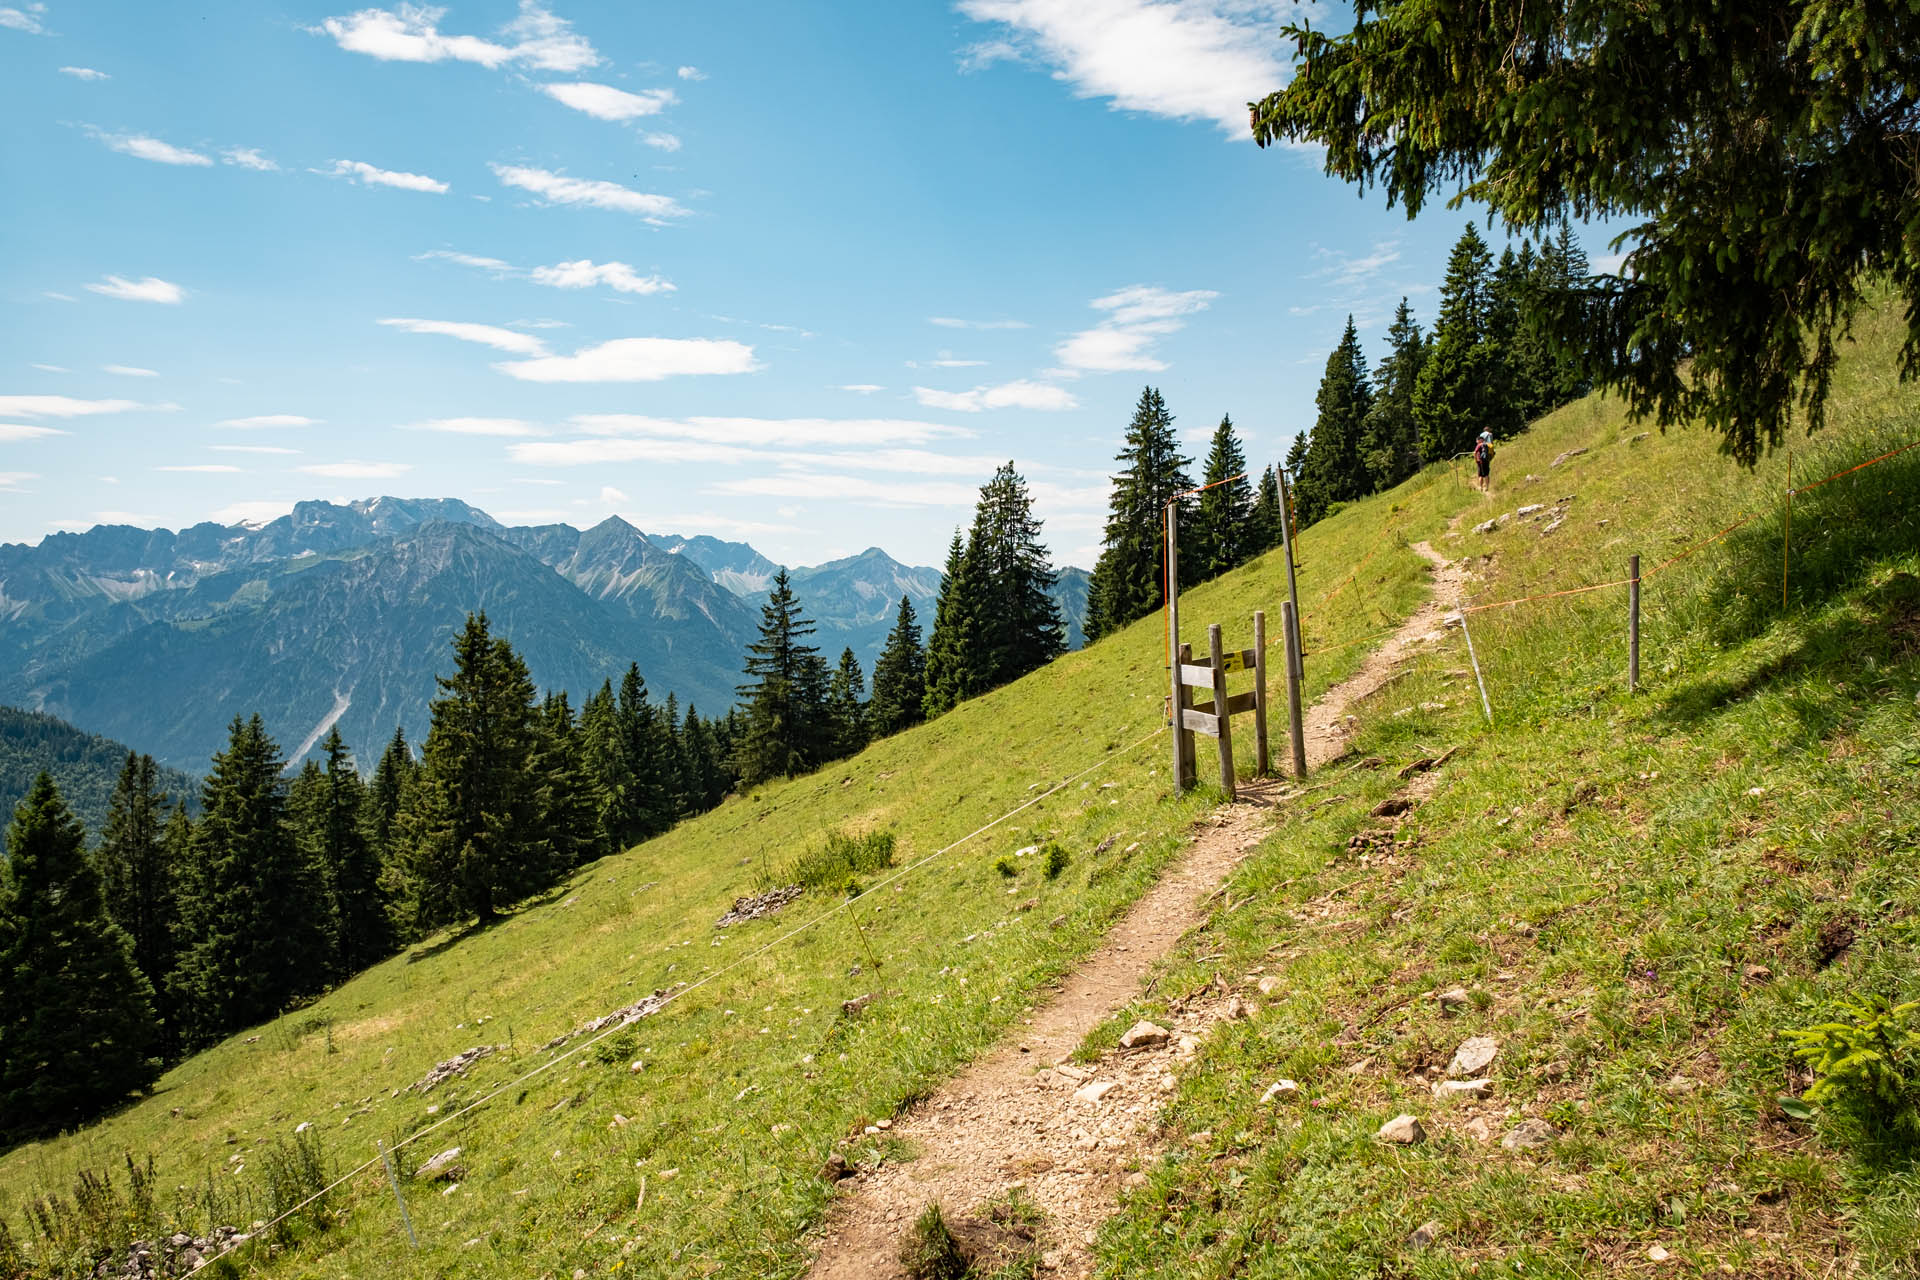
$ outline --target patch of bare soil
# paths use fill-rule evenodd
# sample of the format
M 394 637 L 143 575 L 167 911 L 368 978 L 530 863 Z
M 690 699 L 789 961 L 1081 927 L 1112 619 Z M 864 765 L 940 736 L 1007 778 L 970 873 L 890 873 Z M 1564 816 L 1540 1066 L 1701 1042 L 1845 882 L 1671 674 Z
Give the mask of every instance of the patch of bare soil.
M 1088 1034 L 1139 995 L 1142 981 L 1185 934 L 1205 920 L 1207 900 L 1268 831 L 1281 783 L 1242 786 L 1240 799 L 1196 826 L 1189 850 L 1113 927 L 1103 942 L 1011 1036 L 893 1124 L 890 1131 L 920 1153 L 915 1160 L 856 1171 L 817 1236 L 815 1280 L 867 1280 L 904 1275 L 897 1254 L 915 1219 L 929 1201 L 938 1201 L 956 1226 L 988 1217 L 988 1203 L 1019 1185 L 1043 1215 L 1037 1245 L 1045 1272 L 1070 1278 L 1089 1274 L 1093 1236 L 1134 1169 L 1157 1151 L 1152 1131 L 1162 1100 L 1172 1092 L 1180 1065 L 1218 1021 L 1247 1015 L 1247 999 L 1220 982 L 1175 1003 L 1164 1041 L 1150 1033 L 1132 1047 L 1117 1047 L 1090 1065 L 1074 1064 L 1070 1056 Z M 1414 647 L 1441 639 L 1445 613 L 1457 607 L 1466 575 L 1423 542 L 1413 548 L 1436 565 L 1433 596 L 1347 680 L 1330 690 L 1303 716 L 1309 766 L 1315 768 L 1346 753 L 1353 725 L 1348 709 L 1383 685 Z

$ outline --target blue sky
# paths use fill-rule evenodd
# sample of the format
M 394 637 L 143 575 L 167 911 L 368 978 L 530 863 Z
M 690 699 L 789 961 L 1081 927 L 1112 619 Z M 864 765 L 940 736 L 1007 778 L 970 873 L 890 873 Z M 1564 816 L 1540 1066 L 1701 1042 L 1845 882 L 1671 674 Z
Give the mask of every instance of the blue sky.
M 624 516 L 645 529 L 744 538 L 786 563 L 812 563 L 879 544 L 906 561 L 935 564 L 993 466 L 1012 457 L 1031 483 L 1057 563 L 1092 564 L 1112 457 L 1143 384 L 1159 386 L 1197 456 L 1222 413 L 1231 412 L 1258 464 L 1274 460 L 1311 420 L 1317 378 L 1350 310 L 1373 350 L 1402 293 L 1428 321 L 1445 255 L 1466 215 L 1431 211 L 1415 223 L 1321 174 L 1313 151 L 1259 151 L 1247 139 L 1245 104 L 1287 78 L 1280 28 L 1294 7 L 1261 0 L 963 0 L 959 3 L 634 4 L 475 0 L 450 5 L 8 3 L 0 16 L 0 238 L 0 542 L 108 522 L 165 525 L 272 518 L 300 499 L 398 495 L 463 497 L 511 524 Z

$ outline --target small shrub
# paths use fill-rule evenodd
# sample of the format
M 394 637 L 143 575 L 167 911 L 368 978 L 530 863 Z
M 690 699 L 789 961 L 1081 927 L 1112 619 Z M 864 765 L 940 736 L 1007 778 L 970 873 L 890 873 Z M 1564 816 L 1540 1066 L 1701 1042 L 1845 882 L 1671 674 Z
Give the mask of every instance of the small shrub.
M 1044 851 L 1044 872 L 1047 879 L 1051 880 L 1056 878 L 1066 869 L 1070 862 L 1070 858 L 1065 848 L 1058 843 L 1049 841 Z
M 993 864 L 995 870 L 1004 878 L 1011 879 L 1017 876 L 1018 872 L 1017 866 L 1011 857 L 1003 855 Z
M 915 1223 L 900 1255 L 900 1261 L 910 1280 L 967 1280 L 972 1274 L 972 1264 L 947 1226 L 937 1202 L 930 1202 Z
M 594 1057 L 601 1065 L 614 1066 L 625 1066 L 635 1057 L 637 1048 L 637 1034 L 630 1030 L 623 1030 L 600 1042 L 594 1048 Z
M 827 834 L 820 846 L 802 853 L 773 880 L 780 885 L 798 883 L 813 888 L 838 888 L 846 886 L 854 877 L 884 870 L 895 865 L 895 835 L 889 831 L 872 831 L 855 836 L 836 831 Z
M 270 1221 L 289 1215 L 273 1227 L 275 1239 L 282 1244 L 290 1240 L 293 1226 L 303 1223 L 315 1230 L 324 1229 L 327 1224 L 325 1189 L 330 1179 L 317 1131 L 309 1130 L 275 1142 L 265 1152 L 263 1161 L 266 1186 L 266 1215 Z
M 1803 1099 L 1839 1120 L 1850 1136 L 1869 1148 L 1920 1145 L 1920 1000 L 1894 1005 L 1880 995 L 1842 1001 L 1840 1017 L 1808 1028 L 1784 1031 L 1795 1055 L 1809 1064 L 1817 1077 Z

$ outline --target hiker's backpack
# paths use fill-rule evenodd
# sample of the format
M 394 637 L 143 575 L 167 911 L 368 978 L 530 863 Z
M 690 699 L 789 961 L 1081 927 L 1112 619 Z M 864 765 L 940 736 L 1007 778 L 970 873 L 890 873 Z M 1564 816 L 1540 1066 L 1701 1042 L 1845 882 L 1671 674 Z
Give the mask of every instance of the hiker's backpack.
M 1490 463 L 1492 455 L 1491 445 L 1485 441 L 1478 441 L 1475 446 L 1474 453 L 1475 460 L 1479 463 Z

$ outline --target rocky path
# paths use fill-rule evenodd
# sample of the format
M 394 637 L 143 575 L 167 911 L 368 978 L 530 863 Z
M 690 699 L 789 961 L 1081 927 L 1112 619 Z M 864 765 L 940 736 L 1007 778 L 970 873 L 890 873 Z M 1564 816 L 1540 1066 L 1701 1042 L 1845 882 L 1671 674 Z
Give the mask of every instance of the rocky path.
M 814 1280 L 866 1280 L 903 1274 L 896 1256 L 916 1217 L 930 1200 L 939 1202 L 950 1220 L 982 1219 L 985 1205 L 1018 1186 L 1041 1213 L 1042 1268 L 1052 1276 L 1087 1276 L 1096 1226 L 1112 1211 L 1117 1192 L 1154 1148 L 1148 1136 L 1160 1103 L 1175 1085 L 1175 1072 L 1215 1021 L 1241 1015 L 1240 999 L 1225 992 L 1183 1002 L 1172 1027 L 1148 1029 L 1086 1068 L 1068 1060 L 1087 1034 L 1136 997 L 1152 968 L 1205 916 L 1206 900 L 1270 828 L 1278 783 L 1243 786 L 1241 802 L 1224 807 L 1196 827 L 1188 852 L 1113 926 L 1103 942 L 1010 1037 L 892 1124 L 891 1131 L 919 1152 L 916 1159 L 856 1173 L 818 1235 Z M 1457 607 L 1465 574 L 1423 542 L 1412 548 L 1435 565 L 1433 596 L 1352 677 L 1331 689 L 1304 716 L 1309 765 L 1314 768 L 1346 752 L 1351 707 L 1380 687 L 1415 646 L 1439 640 L 1447 611 Z

